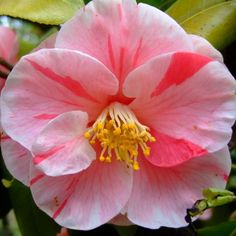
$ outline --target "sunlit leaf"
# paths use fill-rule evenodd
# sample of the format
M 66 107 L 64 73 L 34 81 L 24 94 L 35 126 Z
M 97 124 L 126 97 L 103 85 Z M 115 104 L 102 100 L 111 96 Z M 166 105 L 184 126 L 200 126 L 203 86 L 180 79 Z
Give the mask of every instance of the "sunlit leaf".
M 199 35 L 205 38 L 213 44 L 217 49 L 222 49 L 236 39 L 236 0 L 228 1 L 216 1 L 210 0 L 209 2 L 201 0 L 199 1 L 179 0 L 166 12 L 176 19 L 187 32 L 193 34 Z M 205 2 L 205 5 L 200 6 L 200 2 Z M 180 3 L 185 4 L 187 5 L 180 7 Z
M 226 2 L 227 0 L 183 0 L 178 0 L 165 12 L 172 17 L 178 22 L 180 23 L 192 16 L 210 7 L 223 2 Z
M 20 18 L 43 24 L 50 24 L 55 25 L 63 23 L 74 15 L 77 10 L 83 5 L 83 0 L 42 0 L 38 1 L 32 0 L 0 0 L 0 15 L 8 15 L 14 17 Z

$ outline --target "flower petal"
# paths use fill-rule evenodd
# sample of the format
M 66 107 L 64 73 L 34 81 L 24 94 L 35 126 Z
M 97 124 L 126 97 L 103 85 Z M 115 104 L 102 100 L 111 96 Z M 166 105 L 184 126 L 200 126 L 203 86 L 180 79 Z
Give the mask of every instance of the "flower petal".
M 47 175 L 52 176 L 56 176 L 68 174 L 73 174 L 81 171 L 87 168 L 96 157 L 96 153 L 90 144 L 89 144 L 88 140 L 84 138 L 84 133 L 86 130 L 86 126 L 88 121 L 88 117 L 86 113 L 77 111 L 71 111 L 63 114 L 52 120 L 40 133 L 36 139 L 32 146 L 32 152 L 34 155 L 33 161 L 36 167 L 43 171 Z
M 224 65 L 216 61 L 212 61 L 208 58 L 204 56 L 196 54 L 182 52 L 162 56 L 153 60 L 138 68 L 128 76 L 124 89 L 125 93 L 137 97 L 130 106 L 133 110 L 140 121 L 158 132 L 179 140 L 185 140 L 209 152 L 214 152 L 224 147 L 228 142 L 231 136 L 231 127 L 236 117 L 236 95 L 235 97 L 236 84 L 235 80 Z M 161 72 L 159 77 L 159 69 L 163 66 L 165 72 Z M 137 91 L 132 90 L 135 84 Z M 145 91 L 140 91 L 142 86 Z M 166 62 L 169 66 L 166 70 Z M 145 78 L 145 81 L 141 79 L 134 78 Z
M 189 35 L 193 43 L 194 47 L 194 51 L 198 53 L 212 58 L 219 61 L 219 62 L 223 63 L 223 58 L 222 54 L 211 45 L 207 40 L 202 37 L 195 35 Z
M 204 149 L 199 146 L 196 145 L 187 140 L 183 139 L 176 139 L 167 135 L 166 135 L 154 130 L 151 131 L 152 135 L 157 139 L 155 143 L 150 143 L 149 145 L 151 149 L 151 154 L 147 158 L 147 160 L 151 162 L 154 165 L 162 167 L 174 166 L 186 161 L 192 158 L 198 157 L 208 153 L 207 150 Z
M 9 27 L 1 26 L 0 27 L 0 56 L 10 63 L 15 63 L 17 58 L 16 57 L 18 50 L 18 45 L 17 36 L 15 32 L 11 29 Z
M 174 20 L 164 13 L 155 8 L 145 4 L 141 4 L 137 5 L 135 1 L 119 0 L 112 1 L 102 0 L 94 0 L 79 11 L 79 13 L 68 22 L 63 25 L 58 35 L 56 42 L 56 47 L 75 49 L 93 56 L 105 64 L 117 77 L 122 82 L 127 74 L 136 67 L 144 63 L 153 57 L 168 52 L 180 50 L 192 50 L 192 43 L 188 36 L 184 31 Z
M 114 76 L 99 62 L 93 58 L 80 52 L 60 49 L 44 49 L 23 57 L 10 74 L 2 93 L 2 99 L 1 103 L 2 113 L 2 125 L 6 132 L 13 138 L 24 146 L 30 149 L 34 139 L 46 124 L 53 118 L 67 111 L 78 110 L 86 111 L 89 115 L 89 121 L 94 120 L 106 103 L 109 95 L 115 94 L 118 88 L 118 83 Z
M 136 171 L 134 174 L 133 190 L 127 206 L 127 210 L 128 218 L 133 222 L 141 226 L 154 229 L 162 226 L 171 227 L 181 227 L 187 225 L 184 218 L 186 214 L 186 209 L 192 207 L 195 201 L 202 198 L 202 189 L 211 187 L 218 188 L 225 188 L 227 178 L 230 171 L 231 160 L 228 148 L 224 148 L 224 149 L 215 153 L 210 156 L 208 155 L 193 159 L 175 167 L 167 168 L 155 167 L 145 160 L 141 160 L 140 171 Z
M 123 163 L 115 161 L 113 164 L 105 164 L 95 160 L 92 165 L 87 169 L 77 174 L 57 177 L 51 177 L 43 175 L 34 168 L 32 170 L 32 183 L 31 188 L 34 199 L 39 208 L 55 219 L 56 222 L 65 227 L 74 229 L 87 230 L 97 227 L 107 222 L 119 213 L 126 203 L 130 195 L 132 186 L 132 175 Z
M 13 140 L 8 136 L 4 133 L 1 138 L 1 149 L 3 158 L 7 168 L 12 175 L 17 179 L 23 183 L 28 186 L 29 184 L 29 176 L 30 164 L 32 157 L 31 153 L 26 149 L 18 143 Z
M 129 97 L 134 97 L 142 100 L 146 98 L 150 101 L 150 97 L 156 96 L 160 94 L 168 88 L 174 85 L 179 85 L 199 71 L 203 67 L 213 59 L 198 54 L 187 52 L 176 52 L 174 53 L 164 54 L 151 60 L 130 73 L 127 78 L 124 84 L 123 89 L 125 95 Z M 188 65 L 186 68 L 186 63 Z

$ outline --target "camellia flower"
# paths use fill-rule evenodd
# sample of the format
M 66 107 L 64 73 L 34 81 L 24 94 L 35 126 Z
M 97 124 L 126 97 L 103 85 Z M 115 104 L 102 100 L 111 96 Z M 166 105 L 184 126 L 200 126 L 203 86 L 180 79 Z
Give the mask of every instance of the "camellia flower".
M 9 73 L 9 70 L 11 66 L 10 64 L 15 64 L 17 60 L 18 47 L 18 43 L 16 34 L 13 30 L 8 27 L 2 26 L 0 26 L 0 72 L 4 73 L 5 74 Z M 5 79 L 7 78 L 2 78 L 0 73 L 0 90 L 1 90 L 5 83 Z M 4 64 L 5 66 L 2 65 Z
M 221 55 L 205 40 L 197 36 L 189 35 L 171 18 L 159 10 L 145 4 L 138 4 L 132 0 L 94 0 L 84 7 L 71 20 L 64 24 L 59 32 L 47 45 L 47 49 L 43 49 L 23 57 L 13 69 L 2 92 L 2 124 L 7 136 L 2 137 L 2 151 L 7 166 L 13 175 L 30 187 L 34 200 L 39 207 L 64 227 L 87 230 L 108 222 L 116 224 L 135 224 L 150 228 L 157 228 L 161 226 L 178 227 L 186 225 L 184 218 L 186 212 L 201 195 L 203 189 L 209 187 L 225 187 L 230 168 L 230 155 L 226 146 L 231 136 L 231 127 L 235 119 L 236 113 L 235 81 L 223 63 Z

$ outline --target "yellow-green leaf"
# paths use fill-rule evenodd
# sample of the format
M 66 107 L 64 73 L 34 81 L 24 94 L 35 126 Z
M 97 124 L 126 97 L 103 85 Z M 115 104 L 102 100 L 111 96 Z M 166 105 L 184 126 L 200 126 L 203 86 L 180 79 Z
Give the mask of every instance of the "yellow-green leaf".
M 43 24 L 47 24 L 56 25 L 63 23 L 74 15 L 77 10 L 83 5 L 83 0 L 42 0 L 38 1 L 34 0 L 0 0 L 0 15 L 6 15 L 18 18 L 24 19 Z
M 225 2 L 228 0 L 177 0 L 166 12 L 166 13 L 176 20 L 179 24 L 180 23 L 192 16 L 210 7 L 223 2 Z
M 189 8 L 180 8 L 180 6 L 175 4 L 166 12 L 172 15 L 181 25 L 188 33 L 193 34 L 199 35 L 205 38 L 218 49 L 222 49 L 236 39 L 236 0 L 229 1 L 209 0 L 210 3 L 206 3 L 205 7 L 198 8 L 195 6 L 199 6 L 200 2 L 209 2 L 200 0 L 199 1 L 195 0 L 192 4 L 192 6 L 195 10 L 188 11 Z M 190 3 L 190 1 L 185 0 L 181 0 L 175 3 L 186 2 Z M 184 9 L 187 11 L 184 17 L 179 16 L 184 13 Z M 201 9 L 197 11 L 196 9 Z M 174 10 L 175 14 L 173 15 Z M 196 1 L 198 4 L 196 5 Z

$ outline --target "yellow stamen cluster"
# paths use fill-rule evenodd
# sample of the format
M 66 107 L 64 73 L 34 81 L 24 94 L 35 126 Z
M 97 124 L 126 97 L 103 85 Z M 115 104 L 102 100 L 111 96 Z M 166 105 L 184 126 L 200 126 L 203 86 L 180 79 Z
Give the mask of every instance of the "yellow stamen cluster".
M 141 150 L 145 156 L 149 156 L 151 151 L 149 145 L 148 147 L 147 142 L 154 142 L 157 140 L 150 133 L 148 127 L 141 124 L 137 119 L 133 112 L 126 106 L 119 103 L 113 103 L 103 111 L 91 128 L 86 131 L 84 135 L 88 140 L 89 138 L 91 144 L 95 144 L 98 140 L 102 148 L 99 159 L 102 163 L 103 162 L 111 163 L 113 158 L 120 161 L 124 161 L 127 165 L 135 170 L 139 170 L 139 165 L 137 159 L 139 150 Z

